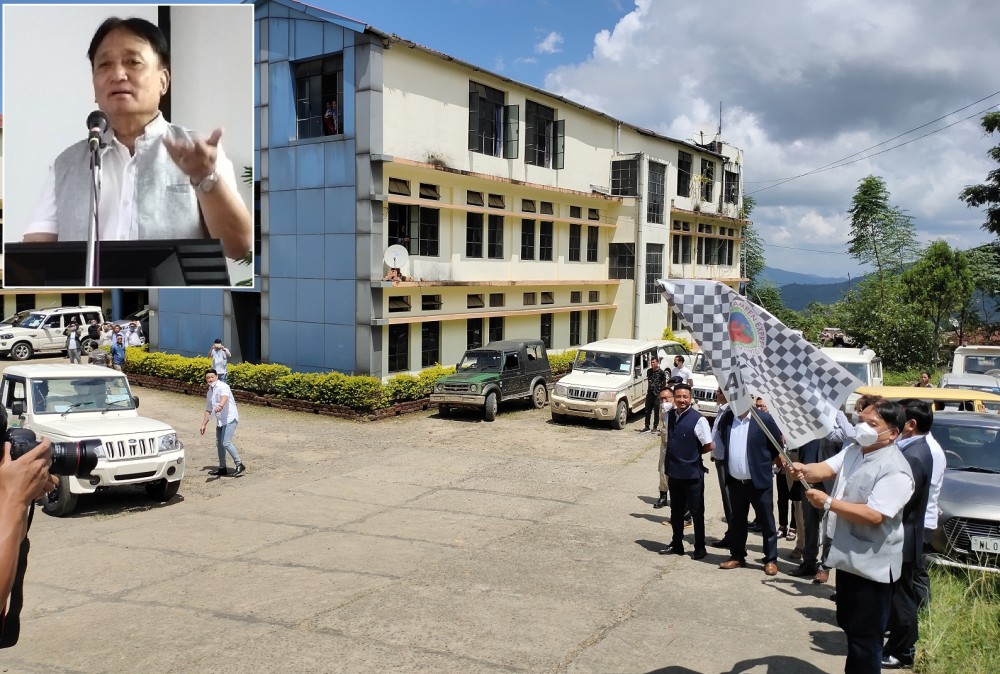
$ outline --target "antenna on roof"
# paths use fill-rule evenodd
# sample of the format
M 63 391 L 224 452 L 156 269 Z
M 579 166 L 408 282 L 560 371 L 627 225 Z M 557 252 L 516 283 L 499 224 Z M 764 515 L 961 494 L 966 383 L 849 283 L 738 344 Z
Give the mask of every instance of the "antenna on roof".
M 718 136 L 718 140 L 722 141 L 721 140 L 722 134 L 722 103 L 720 100 L 719 111 L 719 115 Z

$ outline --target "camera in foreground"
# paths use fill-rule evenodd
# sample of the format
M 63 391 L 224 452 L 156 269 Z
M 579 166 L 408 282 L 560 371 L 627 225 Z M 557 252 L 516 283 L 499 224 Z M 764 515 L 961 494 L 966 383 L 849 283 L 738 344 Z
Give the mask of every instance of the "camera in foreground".
M 102 445 L 100 439 L 85 439 L 77 442 L 51 442 L 51 449 L 52 462 L 49 474 L 65 476 L 88 477 L 97 464 Z M 7 439 L 11 443 L 10 456 L 15 460 L 36 447 L 40 442 L 32 430 L 24 428 L 12 428 L 8 430 Z

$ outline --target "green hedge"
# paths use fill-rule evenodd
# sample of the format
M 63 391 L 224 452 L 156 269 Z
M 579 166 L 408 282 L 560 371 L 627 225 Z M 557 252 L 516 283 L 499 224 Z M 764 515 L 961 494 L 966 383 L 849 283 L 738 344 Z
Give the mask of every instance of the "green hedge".
M 550 366 L 553 375 L 557 375 L 564 374 L 569 372 L 571 363 L 575 360 L 578 351 L 574 349 L 558 354 L 548 354 Z

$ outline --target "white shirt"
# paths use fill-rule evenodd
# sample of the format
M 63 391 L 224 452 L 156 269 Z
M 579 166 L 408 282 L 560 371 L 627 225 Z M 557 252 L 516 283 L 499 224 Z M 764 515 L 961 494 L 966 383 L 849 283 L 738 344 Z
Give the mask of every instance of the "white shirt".
M 231 422 L 239 420 L 238 410 L 230 388 L 225 382 L 217 380 L 214 385 L 209 387 L 206 396 L 206 411 L 216 416 L 218 426 L 224 426 Z M 221 411 L 217 413 L 214 412 L 215 407 L 219 405 L 223 397 L 227 397 L 227 402 Z
M 138 240 L 137 210 L 135 199 L 137 160 L 122 143 L 113 138 L 102 151 L 101 195 L 99 207 L 100 240 Z M 44 183 L 41 198 L 29 224 L 25 230 L 26 234 L 41 233 L 58 234 L 55 188 L 54 165 L 51 165 Z M 216 160 L 216 172 L 220 180 L 225 182 L 236 192 L 237 186 L 232 161 L 226 156 L 220 143 Z M 163 135 L 170 126 L 159 113 L 146 127 L 142 137 Z
M 226 374 L 228 361 L 231 356 L 231 353 L 227 348 L 223 347 L 219 349 L 212 349 L 211 356 L 213 367 L 218 374 Z
M 874 484 L 865 505 L 889 518 L 895 517 L 903 508 L 911 496 L 914 487 L 912 477 L 904 473 L 895 473 L 885 477 Z M 842 451 L 824 462 L 836 473 L 844 472 L 840 479 L 832 498 L 842 500 L 848 479 L 862 465 L 864 456 L 861 447 L 856 443 L 851 443 Z M 827 537 L 833 540 L 837 519 L 837 515 L 831 511 L 827 515 Z M 875 451 L 900 451 L 894 444 Z
M 713 449 L 711 453 L 711 457 L 719 462 L 724 459 L 724 452 L 718 431 L 720 420 L 723 414 L 730 407 L 728 402 L 721 405 L 720 406 L 712 425 L 713 439 Z
M 671 373 L 671 378 L 676 377 L 681 377 L 685 383 L 692 379 L 692 375 L 691 370 L 684 366 L 672 368 Z
M 127 346 L 139 346 L 142 344 L 142 340 L 140 332 L 138 329 L 133 330 L 129 327 L 123 331 L 125 335 L 125 341 Z
M 739 480 L 746 480 L 751 479 L 747 451 L 748 433 L 753 420 L 751 415 L 747 414 L 745 418 L 741 419 L 734 414 L 733 421 L 729 436 L 728 449 L 727 470 L 732 477 Z
M 68 332 L 68 341 L 67 348 L 71 350 L 78 349 L 78 333 L 74 331 Z
M 928 501 L 924 522 L 924 528 L 932 530 L 936 528 L 940 511 L 937 505 L 947 461 L 944 451 L 931 432 L 925 436 L 930 447 L 932 458 L 932 471 Z

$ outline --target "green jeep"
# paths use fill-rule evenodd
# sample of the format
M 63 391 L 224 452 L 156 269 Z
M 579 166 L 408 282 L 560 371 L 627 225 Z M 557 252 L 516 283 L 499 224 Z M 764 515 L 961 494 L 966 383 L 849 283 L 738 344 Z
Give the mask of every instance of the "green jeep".
M 447 415 L 452 407 L 471 407 L 482 409 L 484 419 L 491 422 L 495 419 L 500 401 L 529 398 L 536 409 L 544 407 L 548 397 L 547 387 L 552 375 L 544 344 L 539 340 L 505 340 L 495 342 L 466 352 L 457 367 L 456 373 L 439 379 L 431 396 L 431 402 L 439 404 L 439 413 L 443 416 Z

